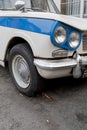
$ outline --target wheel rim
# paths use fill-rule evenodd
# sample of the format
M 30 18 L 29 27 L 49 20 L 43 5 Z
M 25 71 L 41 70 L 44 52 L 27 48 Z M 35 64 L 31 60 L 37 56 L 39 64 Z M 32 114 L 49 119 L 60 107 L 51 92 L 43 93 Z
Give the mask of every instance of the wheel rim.
M 12 63 L 12 69 L 14 77 L 17 83 L 21 88 L 25 88 L 29 87 L 31 79 L 30 73 L 29 66 L 26 60 L 20 55 L 16 55 L 13 60 Z

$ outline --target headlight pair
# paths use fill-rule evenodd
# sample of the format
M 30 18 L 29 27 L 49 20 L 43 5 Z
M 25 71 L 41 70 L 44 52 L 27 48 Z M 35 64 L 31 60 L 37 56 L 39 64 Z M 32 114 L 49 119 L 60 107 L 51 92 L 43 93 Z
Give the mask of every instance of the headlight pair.
M 55 39 L 55 42 L 61 46 L 63 46 L 63 44 L 65 44 L 67 42 L 68 43 L 68 47 L 65 48 L 68 48 L 72 50 L 77 48 L 79 45 L 80 44 L 80 40 L 81 38 L 80 38 L 80 33 L 77 31 L 74 30 L 70 32 L 70 30 L 68 28 L 69 32 L 62 26 L 57 27 L 54 32 L 54 39 Z M 68 33 L 70 33 L 69 35 Z M 64 47 L 65 47 L 65 46 Z

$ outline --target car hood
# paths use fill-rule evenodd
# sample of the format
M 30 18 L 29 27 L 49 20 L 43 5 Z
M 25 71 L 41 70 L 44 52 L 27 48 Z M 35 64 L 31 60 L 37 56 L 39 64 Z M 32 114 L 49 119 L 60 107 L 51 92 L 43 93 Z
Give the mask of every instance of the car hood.
M 65 15 L 50 13 L 36 12 L 30 12 L 29 11 L 28 16 L 38 18 L 50 19 L 62 22 L 73 27 L 78 29 L 82 31 L 87 31 L 87 19 L 79 18 L 73 16 Z
M 87 31 L 87 19 L 84 19 L 71 16 L 58 14 L 52 14 L 50 13 L 48 18 L 51 19 L 53 19 L 64 23 L 78 29 L 82 31 Z
M 36 18 L 49 19 L 59 21 L 71 26 L 78 29 L 82 31 L 87 31 L 87 19 L 85 19 L 74 17 L 71 16 L 58 14 L 50 13 L 44 12 L 46 13 L 42 12 L 31 12 L 27 11 L 29 12 L 14 11 L 10 12 L 12 11 L 6 11 L 3 13 L 4 12 L 1 13 L 0 11 L 0 16 L 4 16 L 8 17 L 6 16 L 15 17 L 27 17 Z
M 87 19 L 78 18 L 73 16 L 65 15 L 50 13 L 38 13 L 34 12 L 36 13 L 32 14 L 32 17 L 36 17 L 41 18 L 50 19 L 62 22 L 73 27 L 78 29 L 82 31 L 87 31 Z

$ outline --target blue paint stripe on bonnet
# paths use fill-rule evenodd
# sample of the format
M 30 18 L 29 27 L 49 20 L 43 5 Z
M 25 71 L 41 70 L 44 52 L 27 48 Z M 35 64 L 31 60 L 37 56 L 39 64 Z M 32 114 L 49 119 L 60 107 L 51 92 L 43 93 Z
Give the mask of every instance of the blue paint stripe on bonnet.
M 0 26 L 3 26 L 11 28 L 19 29 L 27 31 L 29 31 L 42 34 L 50 35 L 52 26 L 55 22 L 54 20 L 43 19 L 33 18 L 25 18 L 11 17 L 1 17 L 0 20 Z

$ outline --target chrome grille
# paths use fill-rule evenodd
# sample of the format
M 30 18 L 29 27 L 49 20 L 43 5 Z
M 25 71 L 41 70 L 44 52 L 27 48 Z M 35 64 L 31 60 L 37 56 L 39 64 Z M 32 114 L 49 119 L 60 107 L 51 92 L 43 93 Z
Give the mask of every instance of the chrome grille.
M 82 33 L 83 41 L 83 51 L 87 51 L 87 31 Z

